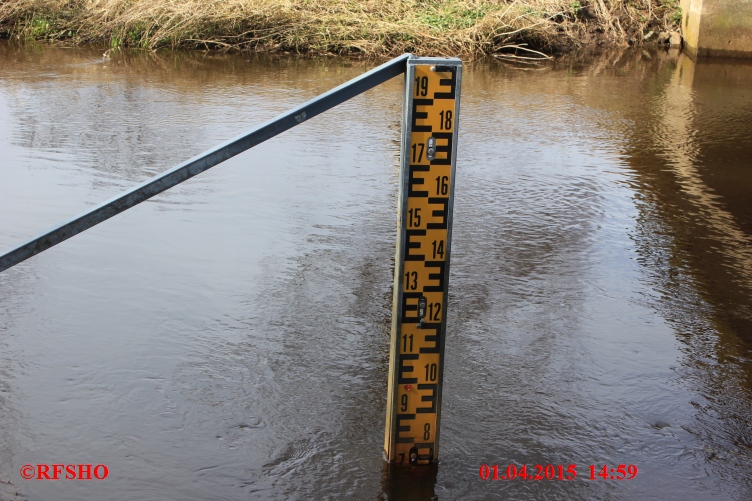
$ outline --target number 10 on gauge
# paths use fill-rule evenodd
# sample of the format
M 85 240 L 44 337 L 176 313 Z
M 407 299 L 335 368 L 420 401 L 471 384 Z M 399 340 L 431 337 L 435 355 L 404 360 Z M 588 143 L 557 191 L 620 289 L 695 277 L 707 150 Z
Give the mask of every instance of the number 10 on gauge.
M 401 149 L 399 219 L 396 255 L 385 440 L 385 456 L 388 462 L 403 466 L 414 466 L 434 463 L 438 456 L 440 413 L 441 405 L 450 249 L 461 75 L 461 61 L 457 59 L 431 58 L 412 58 L 407 63 Z

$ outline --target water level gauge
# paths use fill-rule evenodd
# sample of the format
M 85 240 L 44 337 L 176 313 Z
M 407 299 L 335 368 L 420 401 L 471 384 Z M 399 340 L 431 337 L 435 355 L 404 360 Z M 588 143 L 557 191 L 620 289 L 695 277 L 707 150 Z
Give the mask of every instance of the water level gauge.
M 454 182 L 455 173 L 461 63 L 460 59 L 412 58 L 407 63 L 403 124 L 399 207 L 400 219 L 397 242 L 385 441 L 385 455 L 388 461 L 403 466 L 430 464 L 437 460 L 443 371 L 443 364 Z

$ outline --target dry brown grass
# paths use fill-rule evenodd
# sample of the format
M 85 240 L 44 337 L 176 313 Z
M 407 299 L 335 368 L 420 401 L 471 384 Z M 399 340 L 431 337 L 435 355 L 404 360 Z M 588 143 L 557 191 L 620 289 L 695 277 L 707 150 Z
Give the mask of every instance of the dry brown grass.
M 380 0 L 353 1 L 349 0 L 5 0 L 0 2 L 0 31 L 21 38 L 43 38 L 81 42 L 105 43 L 113 47 L 132 46 L 152 49 L 163 46 L 181 46 L 235 50 L 272 50 L 321 53 L 384 55 L 412 52 L 422 55 L 459 55 L 470 57 L 484 54 L 534 49 L 550 53 L 602 40 L 623 44 L 641 42 L 643 30 L 651 23 L 667 22 L 674 0 Z

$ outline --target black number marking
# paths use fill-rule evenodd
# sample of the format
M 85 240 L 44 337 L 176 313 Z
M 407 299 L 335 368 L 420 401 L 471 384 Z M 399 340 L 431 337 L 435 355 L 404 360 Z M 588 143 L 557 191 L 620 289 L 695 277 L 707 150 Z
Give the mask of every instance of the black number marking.
M 440 130 L 451 130 L 452 126 L 452 118 L 453 114 L 451 110 L 440 111 Z
M 418 163 L 422 161 L 422 159 L 425 147 L 425 143 L 416 143 L 411 146 L 412 152 L 412 163 Z
M 415 270 L 411 272 L 405 272 L 405 288 L 408 290 L 417 290 L 418 286 L 418 274 Z M 412 279 L 412 284 L 411 282 Z
M 413 348 L 413 336 L 412 334 L 408 336 L 407 335 L 403 335 L 403 348 L 402 352 L 405 353 L 412 352 Z M 408 347 L 408 340 L 409 342 L 409 350 Z
M 413 227 L 419 227 L 421 219 L 420 214 L 420 208 L 417 208 L 408 210 L 409 218 L 409 222 L 408 226 Z
M 436 195 L 447 195 L 449 189 L 448 180 L 448 176 L 437 176 L 436 179 Z
M 426 376 L 426 380 L 432 381 L 436 381 L 437 377 L 437 364 L 426 364 L 425 366 Z
M 444 257 L 444 243 L 443 239 L 438 241 L 433 241 L 432 244 L 433 252 L 433 256 L 434 260 L 437 256 L 443 259 Z
M 420 97 L 423 96 L 427 96 L 428 90 L 428 76 L 424 76 L 420 77 L 415 77 L 415 95 Z
M 403 394 L 401 398 L 401 411 L 406 411 L 408 406 L 408 396 L 405 394 Z
M 429 311 L 429 320 L 434 321 L 439 321 L 440 317 L 441 305 L 440 303 L 432 303 L 428 305 Z
M 430 425 L 431 424 L 427 423 L 424 426 L 423 440 L 428 441 L 430 438 Z

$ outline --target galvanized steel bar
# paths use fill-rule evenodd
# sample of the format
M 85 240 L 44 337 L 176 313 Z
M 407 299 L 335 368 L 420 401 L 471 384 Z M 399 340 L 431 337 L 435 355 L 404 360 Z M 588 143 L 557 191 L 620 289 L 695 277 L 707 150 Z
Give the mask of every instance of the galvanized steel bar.
M 162 173 L 80 215 L 74 217 L 51 229 L 11 249 L 0 256 L 0 272 L 5 270 L 154 196 L 208 169 L 352 98 L 388 80 L 405 72 L 407 62 L 413 55 L 404 54 L 301 105 L 290 110 L 242 135 L 203 153 Z

